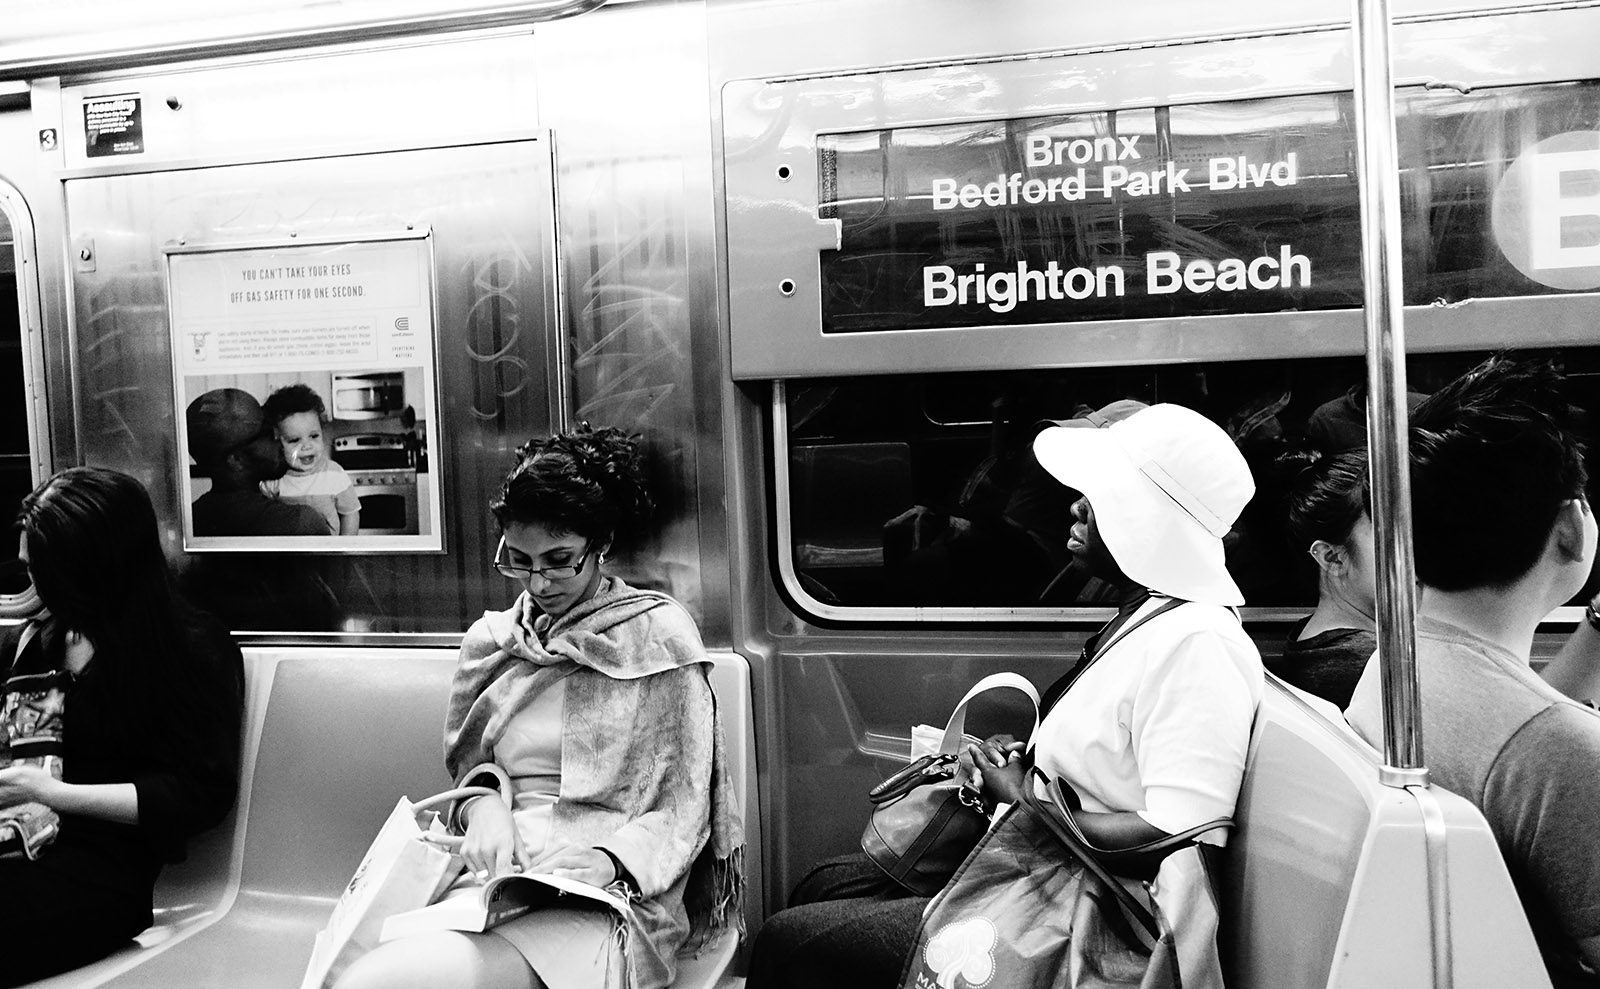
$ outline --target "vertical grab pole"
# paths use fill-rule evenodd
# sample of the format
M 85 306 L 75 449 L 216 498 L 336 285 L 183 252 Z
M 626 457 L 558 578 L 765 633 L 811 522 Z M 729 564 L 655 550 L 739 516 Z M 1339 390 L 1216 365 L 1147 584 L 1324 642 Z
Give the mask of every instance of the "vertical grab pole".
M 1414 575 L 1405 375 L 1398 159 L 1389 45 L 1388 0 L 1354 0 L 1355 100 L 1359 124 L 1357 129 L 1368 388 L 1367 410 L 1369 465 L 1378 568 L 1376 613 L 1383 701 L 1384 749 L 1383 783 L 1400 787 L 1428 783 L 1423 758 L 1414 630 Z

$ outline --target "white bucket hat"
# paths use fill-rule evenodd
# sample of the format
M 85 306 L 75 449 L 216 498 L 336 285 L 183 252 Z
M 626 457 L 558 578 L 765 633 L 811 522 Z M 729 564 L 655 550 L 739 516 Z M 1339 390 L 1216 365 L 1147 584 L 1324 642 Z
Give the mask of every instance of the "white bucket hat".
M 1225 567 L 1222 540 L 1256 490 L 1245 460 L 1221 427 L 1186 407 L 1159 403 L 1101 429 L 1053 427 L 1040 432 L 1032 445 L 1038 462 L 1061 483 L 1083 493 L 1092 505 L 1099 535 L 1124 574 L 1156 592 L 1193 601 L 1223 605 L 1241 605 L 1244 599 Z

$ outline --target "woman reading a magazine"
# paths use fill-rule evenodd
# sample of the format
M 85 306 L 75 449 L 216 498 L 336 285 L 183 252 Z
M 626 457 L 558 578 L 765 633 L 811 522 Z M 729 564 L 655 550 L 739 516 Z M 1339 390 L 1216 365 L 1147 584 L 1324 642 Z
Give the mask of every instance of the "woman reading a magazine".
M 451 816 L 464 833 L 465 874 L 447 896 L 477 896 L 484 881 L 513 872 L 548 873 L 621 893 L 629 909 L 549 908 L 517 916 L 481 934 L 442 929 L 387 942 L 354 963 L 338 981 L 339 989 L 439 989 L 446 986 L 657 989 L 673 982 L 679 949 L 740 921 L 742 830 L 728 784 L 720 725 L 707 675 L 710 664 L 692 619 L 677 601 L 603 574 L 603 560 L 624 538 L 638 536 L 651 507 L 637 442 L 619 430 L 582 428 L 525 444 L 491 508 L 503 533 L 493 566 L 523 586 L 509 610 L 488 613 L 466 633 L 446 718 L 446 767 L 465 784 L 509 777 L 514 801 L 476 797 Z
M 150 499 L 137 479 L 109 470 L 79 466 L 54 475 L 24 499 L 18 517 L 19 551 L 48 615 L 9 630 L 0 641 L 0 665 L 7 687 L 0 713 L 11 748 L 0 767 L 0 818 L 31 809 L 60 820 L 54 841 L 0 857 L 0 885 L 12 907 L 0 927 L 0 985 L 16 985 L 86 963 L 111 952 L 151 924 L 153 883 L 163 863 L 182 860 L 187 837 L 218 824 L 235 799 L 243 681 L 240 650 L 224 630 L 186 604 L 174 589 Z

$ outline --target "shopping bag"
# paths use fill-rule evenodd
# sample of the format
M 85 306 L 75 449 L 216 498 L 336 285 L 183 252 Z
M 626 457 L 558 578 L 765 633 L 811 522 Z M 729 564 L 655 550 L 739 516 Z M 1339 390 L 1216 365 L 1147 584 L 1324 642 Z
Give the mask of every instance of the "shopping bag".
M 383 824 L 338 901 L 324 929 L 318 933 L 300 989 L 318 989 L 336 980 L 348 965 L 378 944 L 382 924 L 390 915 L 427 906 L 451 883 L 461 868 L 459 857 L 421 838 L 427 832 L 444 833 L 436 814 L 430 814 L 427 824 L 419 823 L 419 816 L 438 805 L 473 796 L 502 796 L 498 791 L 485 787 L 459 787 L 415 803 L 403 796 Z
M 901 980 L 902 989 L 1174 989 L 1180 987 L 1174 938 L 1154 902 L 1131 892 L 1089 855 L 1080 857 L 1064 847 L 1061 836 L 1026 799 L 1008 809 L 928 907 Z

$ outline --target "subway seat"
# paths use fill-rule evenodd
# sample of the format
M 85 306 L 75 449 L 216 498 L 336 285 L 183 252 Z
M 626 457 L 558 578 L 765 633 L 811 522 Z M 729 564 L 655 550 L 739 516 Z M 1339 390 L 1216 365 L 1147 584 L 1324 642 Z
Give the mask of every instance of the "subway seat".
M 1380 755 L 1351 731 L 1334 707 L 1289 687 L 1271 674 L 1257 715 L 1222 887 L 1223 951 L 1229 989 L 1417 989 L 1434 986 L 1426 846 L 1430 825 L 1448 868 L 1442 906 L 1449 934 L 1447 958 L 1455 989 L 1547 989 L 1551 985 L 1498 848 L 1482 814 L 1466 800 L 1435 785 L 1423 797 L 1379 783 Z
M 188 860 L 164 870 L 155 890 L 155 925 L 127 947 L 95 964 L 32 984 L 39 989 L 215 987 L 277 989 L 299 985 L 314 939 L 375 833 L 402 794 L 419 799 L 451 785 L 442 767 L 442 721 L 456 650 L 269 647 L 245 649 L 247 699 L 239 801 L 224 824 L 191 842 Z M 714 652 L 712 678 L 727 737 L 731 774 L 742 805 L 751 848 L 758 848 L 749 669 L 743 657 Z M 697 958 L 682 958 L 675 989 L 729 989 L 743 984 L 730 973 L 738 939 L 729 934 Z M 751 876 L 747 892 L 747 919 L 760 903 L 759 876 Z

